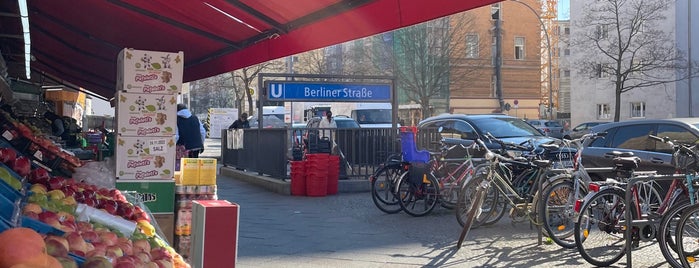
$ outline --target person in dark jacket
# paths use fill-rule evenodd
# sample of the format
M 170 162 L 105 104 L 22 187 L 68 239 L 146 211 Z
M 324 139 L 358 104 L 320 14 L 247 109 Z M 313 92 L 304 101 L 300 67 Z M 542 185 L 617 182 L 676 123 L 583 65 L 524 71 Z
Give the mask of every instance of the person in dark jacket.
M 190 158 L 198 158 L 199 154 L 204 151 L 204 144 L 206 136 L 206 131 L 197 117 L 190 112 L 185 104 L 177 104 L 177 124 L 176 145 L 184 145 L 185 149 L 189 151 L 188 156 Z
M 242 113 L 242 115 L 230 125 L 228 129 L 235 129 L 246 128 L 250 128 L 250 125 L 248 119 L 248 114 L 246 113 Z

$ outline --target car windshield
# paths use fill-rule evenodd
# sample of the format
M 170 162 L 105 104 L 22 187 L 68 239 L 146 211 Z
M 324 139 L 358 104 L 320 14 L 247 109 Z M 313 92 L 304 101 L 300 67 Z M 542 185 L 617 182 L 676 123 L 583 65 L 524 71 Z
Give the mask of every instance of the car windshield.
M 335 120 L 336 122 L 337 128 L 358 128 L 360 127 L 358 123 L 356 121 L 352 120 Z
M 357 118 L 355 119 L 361 124 L 388 124 L 392 123 L 392 109 L 369 109 L 367 110 L 357 110 L 356 113 Z
M 473 120 L 475 125 L 484 133 L 489 133 L 497 138 L 521 137 L 524 136 L 543 136 L 540 132 L 524 121 L 518 118 L 498 117 L 494 117 L 490 118 L 482 118 Z
M 563 127 L 558 123 L 560 122 L 554 121 L 548 121 L 550 122 L 546 122 L 545 125 L 549 127 Z

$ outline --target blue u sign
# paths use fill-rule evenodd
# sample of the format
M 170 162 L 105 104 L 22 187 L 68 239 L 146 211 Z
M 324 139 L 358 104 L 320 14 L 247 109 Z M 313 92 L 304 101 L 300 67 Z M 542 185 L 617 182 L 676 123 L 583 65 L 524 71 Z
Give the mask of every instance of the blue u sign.
M 298 82 L 288 82 L 266 81 L 267 100 L 274 101 L 326 101 L 349 102 L 391 102 L 391 84 L 361 84 L 339 83 L 320 83 Z

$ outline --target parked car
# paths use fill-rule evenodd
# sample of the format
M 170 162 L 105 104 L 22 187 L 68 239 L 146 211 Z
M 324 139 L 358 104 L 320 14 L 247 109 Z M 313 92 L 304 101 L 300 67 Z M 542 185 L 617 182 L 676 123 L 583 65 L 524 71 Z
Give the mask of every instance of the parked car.
M 565 132 L 563 136 L 564 139 L 568 139 L 570 140 L 579 138 L 586 134 L 590 133 L 590 129 L 598 125 L 604 124 L 609 122 L 586 122 L 580 124 L 573 128 Z
M 533 126 L 541 131 L 544 135 L 549 136 L 560 139 L 563 138 L 565 130 L 563 126 L 557 121 L 553 120 L 528 120 L 527 122 Z
M 671 163 L 672 155 L 672 147 L 665 143 L 648 138 L 649 134 L 661 137 L 666 137 L 683 142 L 694 143 L 699 139 L 699 118 L 674 118 L 672 119 L 653 119 L 635 120 L 603 124 L 593 127 L 590 131 L 594 133 L 607 132 L 605 137 L 586 142 L 582 155 L 583 164 L 586 168 L 603 167 L 612 167 L 613 163 L 611 158 L 605 157 L 606 153 L 613 151 L 631 152 L 642 160 L 637 171 L 657 171 L 661 174 L 673 174 L 675 170 Z M 615 175 L 609 173 L 590 174 L 597 179 L 601 179 Z
M 477 138 L 482 139 L 490 149 L 501 149 L 500 144 L 492 142 L 485 138 L 485 134 L 489 133 L 498 139 L 508 142 L 519 144 L 524 144 L 531 142 L 534 146 L 545 143 L 554 142 L 557 140 L 546 136 L 529 124 L 523 120 L 512 116 L 496 114 L 473 115 L 455 114 L 444 114 L 436 116 L 430 117 L 421 121 L 418 125 L 419 128 L 432 128 L 437 129 L 442 126 L 442 131 L 430 143 L 434 144 L 437 140 L 443 138 L 447 144 L 470 144 Z M 513 154 L 517 155 L 522 152 L 515 150 L 510 150 Z M 456 154 L 464 153 L 457 151 Z
M 346 116 L 339 115 L 332 118 L 336 123 L 338 130 L 334 131 L 332 138 L 339 148 L 345 154 L 353 152 L 353 147 L 354 141 L 358 138 L 359 132 L 352 131 L 352 129 L 359 129 L 360 126 L 356 120 Z M 304 136 L 304 141 L 307 146 L 309 143 L 317 142 L 319 131 L 313 129 L 317 129 L 322 118 L 320 117 L 314 117 L 309 120 L 306 125 L 306 132 Z

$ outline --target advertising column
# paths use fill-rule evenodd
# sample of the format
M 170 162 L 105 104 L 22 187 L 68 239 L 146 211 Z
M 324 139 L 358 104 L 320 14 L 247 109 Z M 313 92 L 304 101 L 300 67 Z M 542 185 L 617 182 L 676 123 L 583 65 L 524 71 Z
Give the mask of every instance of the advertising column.
M 119 53 L 117 71 L 117 92 L 115 96 L 116 108 L 117 131 L 115 156 L 116 166 L 117 188 L 123 191 L 134 191 L 153 214 L 170 244 L 173 244 L 174 204 L 174 180 L 176 144 L 175 138 L 177 121 L 176 111 L 177 95 L 182 87 L 183 65 L 184 56 L 182 52 L 175 53 L 124 49 Z

